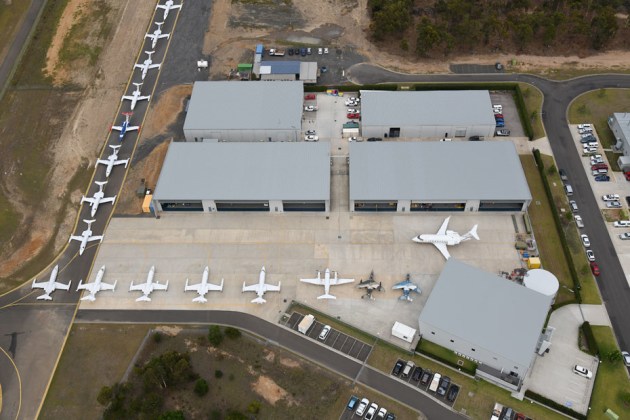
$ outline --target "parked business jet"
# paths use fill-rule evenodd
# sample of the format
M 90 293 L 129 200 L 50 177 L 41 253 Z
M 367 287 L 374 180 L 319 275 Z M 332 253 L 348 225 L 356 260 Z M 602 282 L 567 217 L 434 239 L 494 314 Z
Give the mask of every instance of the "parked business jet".
M 472 238 L 479 240 L 479 236 L 477 234 L 477 229 L 478 225 L 474 225 L 470 231 L 463 235 L 460 235 L 456 232 L 447 230 L 447 227 L 450 220 L 450 216 L 445 219 L 445 220 L 436 234 L 422 234 L 413 238 L 412 241 L 419 243 L 430 243 L 436 246 L 445 258 L 446 259 L 450 258 L 450 255 L 447 249 L 447 245 L 451 246 L 459 244 Z
M 330 275 L 331 273 L 329 267 L 325 271 L 325 276 L 322 280 L 321 276 L 321 272 L 317 270 L 317 278 L 309 279 L 300 279 L 301 282 L 313 284 L 318 285 L 323 285 L 325 290 L 325 294 L 317 297 L 317 299 L 336 299 L 336 297 L 330 294 L 330 286 L 339 285 L 354 282 L 354 279 L 341 279 L 337 277 L 339 275 L 335 270 L 334 274 L 334 278 L 331 279 Z
M 108 158 L 104 160 L 102 159 L 97 159 L 96 164 L 101 164 L 106 165 L 106 178 L 109 177 L 114 166 L 124 164 L 126 169 L 128 165 L 129 159 L 118 160 L 118 149 L 122 146 L 118 145 L 119 146 L 110 145 L 109 147 L 113 150 L 112 154 L 108 156 Z
M 133 111 L 137 102 L 137 101 L 144 100 L 148 100 L 150 99 L 150 95 L 144 96 L 141 95 L 141 93 L 140 89 L 142 85 L 142 83 L 134 83 L 132 84 L 136 86 L 136 90 L 133 91 L 131 95 L 123 95 L 121 99 L 121 102 L 126 99 L 131 101 L 131 110 Z
M 206 266 L 202 275 L 202 279 L 200 283 L 193 285 L 188 284 L 189 280 L 190 279 L 186 278 L 185 291 L 195 291 L 200 295 L 191 301 L 202 303 L 208 302 L 205 296 L 209 291 L 222 291 L 224 282 L 223 278 L 220 285 L 216 285 L 208 282 L 209 274 L 209 268 L 210 267 Z
M 70 236 L 69 242 L 73 240 L 79 241 L 80 243 L 79 255 L 82 255 L 86 247 L 88 242 L 97 240 L 102 242 L 104 236 L 92 236 L 91 224 L 95 222 L 95 220 L 87 220 L 83 220 L 87 225 L 87 229 L 82 232 L 81 236 Z
M 152 49 L 155 49 L 158 40 L 164 38 L 168 39 L 170 36 L 170 34 L 162 34 L 161 26 L 165 23 L 163 22 L 155 22 L 156 26 L 157 24 L 157 29 L 152 33 L 151 34 L 147 33 L 144 38 L 148 38 L 152 40 Z
M 137 302 L 142 301 L 151 301 L 151 298 L 148 296 L 155 290 L 168 290 L 168 279 L 165 284 L 160 284 L 158 281 L 154 282 L 153 280 L 155 272 L 155 268 L 156 267 L 152 266 L 147 276 L 147 280 L 145 283 L 134 285 L 132 280 L 129 291 L 141 291 L 144 295 L 136 299 Z
M 139 68 L 142 70 L 141 77 L 143 81 L 149 69 L 157 68 L 159 69 L 162 63 L 158 64 L 153 64 L 152 58 L 151 56 L 156 52 L 154 51 L 145 51 L 145 52 L 148 56 L 149 57 L 145 60 L 144 60 L 143 64 L 135 64 L 134 66 L 135 68 Z
M 412 282 L 410 278 L 410 274 L 407 274 L 406 280 L 405 280 L 394 285 L 391 289 L 398 290 L 402 290 L 404 294 L 399 297 L 399 300 L 405 300 L 412 303 L 413 300 L 410 295 L 411 291 L 418 294 L 421 294 L 421 290 L 418 285 Z
M 110 130 L 115 130 L 120 132 L 119 139 L 120 142 L 122 142 L 126 133 L 129 131 L 135 131 L 139 130 L 140 126 L 130 126 L 130 117 L 134 114 L 131 112 L 124 112 L 121 114 L 125 116 L 125 122 L 124 120 L 121 126 L 112 126 Z
M 81 280 L 77 288 L 77 291 L 82 290 L 88 290 L 89 294 L 81 298 L 82 302 L 84 300 L 95 301 L 95 296 L 99 291 L 106 290 L 110 290 L 114 291 L 117 283 L 116 281 L 112 284 L 106 283 L 102 281 L 104 274 L 105 270 L 105 266 L 102 266 L 98 272 L 95 279 L 94 283 L 89 283 L 83 284 Z
M 37 297 L 37 300 L 52 300 L 50 294 L 56 290 L 56 289 L 69 290 L 71 285 L 71 281 L 67 284 L 56 282 L 56 278 L 58 273 L 58 264 L 54 268 L 48 281 L 37 283 L 36 279 L 34 279 L 32 285 L 32 289 L 37 289 L 35 288 L 43 289 L 45 293 L 42 295 Z
M 281 288 L 281 282 L 279 282 L 277 286 L 265 283 L 266 273 L 264 265 L 260 271 L 259 278 L 259 282 L 253 285 L 247 286 L 244 281 L 242 292 L 254 292 L 259 296 L 251 301 L 251 303 L 255 303 L 262 304 L 266 302 L 266 301 L 263 297 L 266 291 L 275 291 L 279 292 Z
M 179 5 L 174 5 L 174 1 L 172 0 L 167 0 L 165 4 L 163 5 L 159 5 L 159 3 L 156 7 L 156 11 L 159 8 L 164 10 L 163 20 L 166 20 L 170 10 L 175 9 L 181 9 L 181 4 Z
M 113 206 L 115 200 L 117 196 L 111 197 L 106 197 L 103 191 L 103 187 L 107 184 L 107 181 L 100 182 L 96 180 L 95 182 L 99 187 L 99 191 L 95 193 L 92 198 L 88 198 L 83 195 L 80 203 L 89 202 L 91 206 L 91 217 L 94 217 L 100 204 L 105 203 L 112 203 Z

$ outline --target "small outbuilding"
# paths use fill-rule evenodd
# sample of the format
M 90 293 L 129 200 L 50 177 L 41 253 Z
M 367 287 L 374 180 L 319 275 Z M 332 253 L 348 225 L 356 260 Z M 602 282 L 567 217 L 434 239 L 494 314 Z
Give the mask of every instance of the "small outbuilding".
M 416 335 L 417 330 L 413 328 L 401 323 L 396 321 L 393 326 L 391 332 L 392 336 L 399 338 L 409 343 L 413 341 Z

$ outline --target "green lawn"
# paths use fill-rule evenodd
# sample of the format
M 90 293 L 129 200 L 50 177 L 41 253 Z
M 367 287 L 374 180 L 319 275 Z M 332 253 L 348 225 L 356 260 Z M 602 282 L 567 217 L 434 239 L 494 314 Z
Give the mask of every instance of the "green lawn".
M 0 39 L 0 53 L 7 48 L 10 43 L 14 38 L 14 32 L 17 28 L 17 26 L 25 15 L 33 0 L 21 0 L 19 1 L 4 1 L 0 2 L 0 28 L 2 28 L 3 35 Z M 0 60 L 4 58 L 2 54 L 0 54 Z
M 619 419 L 630 418 L 630 404 L 623 402 L 621 397 L 623 393 L 630 394 L 630 385 L 627 370 L 621 361 L 612 362 L 608 359 L 607 355 L 614 351 L 619 350 L 610 327 L 600 326 L 591 326 L 602 357 L 596 377 L 594 388 L 590 403 L 591 409 L 589 418 L 597 419 L 604 418 L 603 414 L 607 409 L 611 409 L 621 417 Z
M 532 120 L 533 136 L 532 141 L 546 136 L 541 117 L 543 98 L 542 92 L 537 88 L 530 84 L 521 82 L 519 84 L 523 97 L 526 108 L 526 115 L 534 116 Z
M 626 112 L 630 111 L 630 89 L 600 89 L 598 90 L 589 92 L 580 96 L 573 101 L 569 109 L 568 115 L 570 124 L 577 124 L 587 122 L 595 124 L 596 130 L 602 144 L 606 148 L 610 148 L 614 142 L 614 138 L 612 133 L 607 124 L 607 119 L 612 113 L 619 112 Z
M 443 347 L 439 345 L 426 340 L 421 340 L 418 345 L 417 349 L 429 354 L 450 362 L 454 364 L 460 364 L 461 366 L 469 371 L 476 371 L 477 366 L 473 361 L 467 360 L 456 355 L 453 351 Z

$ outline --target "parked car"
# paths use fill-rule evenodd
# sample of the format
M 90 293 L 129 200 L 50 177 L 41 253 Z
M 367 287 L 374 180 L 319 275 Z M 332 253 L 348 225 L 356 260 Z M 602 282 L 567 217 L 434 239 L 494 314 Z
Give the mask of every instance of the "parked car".
M 579 365 L 575 365 L 573 369 L 573 372 L 583 377 L 588 379 L 592 378 L 592 372 L 584 367 L 583 367 Z
M 302 56 L 306 56 L 307 52 L 306 48 L 300 48 L 300 55 Z
M 620 196 L 617 194 L 608 194 L 602 196 L 602 200 L 607 201 L 618 201 L 620 200 Z
M 421 376 L 422 376 L 423 370 L 421 367 L 417 366 L 414 370 L 412 376 L 412 380 L 417 382 L 418 381 L 420 380 Z
M 499 113 L 497 114 L 495 113 L 494 115 L 495 119 L 499 118 L 504 119 L 504 118 L 503 114 Z
M 630 206 L 630 196 L 626 196 L 625 199 L 628 206 Z
M 606 175 L 608 175 L 608 170 L 606 169 L 596 169 L 598 170 L 593 170 L 592 173 L 593 176 Z
M 413 361 L 408 361 L 405 366 L 402 372 L 401 377 L 404 378 L 408 378 L 411 374 L 415 366 L 415 365 Z
M 348 402 L 347 407 L 348 410 L 353 411 L 357 405 L 358 401 L 359 403 L 359 399 L 358 397 L 353 395 Z
M 506 129 L 499 129 L 501 130 L 497 130 L 495 134 L 497 135 L 495 136 L 510 136 L 510 130 Z
M 383 407 L 381 407 L 378 412 L 376 416 L 376 419 L 379 419 L 384 420 L 387 414 L 387 410 Z
M 309 105 L 304 107 L 304 111 L 311 112 L 317 111 L 318 107 L 313 105 Z
M 370 406 L 366 414 L 365 415 L 365 420 L 370 420 L 374 419 L 375 414 L 379 407 L 376 403 L 373 402 Z
M 328 54 L 329 53 L 329 49 L 327 48 L 328 47 L 324 48 L 324 54 Z
M 630 181 L 630 172 L 626 171 L 625 173 L 624 171 L 624 174 L 626 181 Z
M 589 128 L 585 129 L 578 129 L 578 133 L 581 134 L 585 134 L 592 133 L 593 130 Z
M 484 138 L 483 136 L 473 135 L 475 136 L 470 136 L 468 140 L 471 141 L 480 141 L 484 140 Z
M 360 118 L 360 114 L 356 113 L 348 113 L 347 116 L 347 118 L 352 119 L 358 119 Z
M 323 54 L 323 50 L 320 46 L 320 48 L 318 48 L 318 54 L 321 55 Z
M 445 396 L 448 388 L 451 382 L 450 378 L 446 376 L 442 376 L 440 383 L 437 390 L 437 394 L 441 396 Z
M 601 163 L 605 163 L 603 159 L 600 155 L 594 155 L 590 157 L 590 164 L 593 165 Z
M 630 238 L 630 232 L 624 232 L 626 233 L 619 234 L 618 237 L 622 240 L 629 240 Z
M 623 360 L 623 361 L 626 366 L 630 366 L 630 353 L 627 352 L 627 351 L 623 351 L 621 352 Z
M 581 216 L 577 215 L 574 216 L 574 217 L 576 224 L 578 228 L 583 228 L 584 226 L 583 220 Z
M 367 407 L 370 403 L 368 399 L 363 397 L 356 411 L 356 415 L 360 416 L 361 418 L 364 414 Z
M 582 138 L 580 139 L 580 143 L 585 144 L 591 143 L 595 143 L 598 141 L 592 136 L 587 136 L 589 137 Z
M 325 325 L 319 335 L 319 339 L 321 340 L 325 340 L 329 333 L 331 329 L 331 326 L 327 325 Z
M 559 172 L 560 177 L 562 181 L 567 181 L 568 179 L 568 177 L 565 170 L 564 169 L 560 169 Z
M 587 250 L 586 252 L 587 258 L 590 262 L 594 262 L 595 260 L 595 256 L 593 251 L 591 250 Z
M 590 267 L 592 272 L 594 276 L 599 276 L 600 274 L 600 270 L 598 264 L 595 262 L 590 262 Z
M 318 136 L 314 135 L 306 135 L 305 137 L 305 141 L 319 141 Z
M 606 175 L 599 175 L 595 177 L 595 181 L 602 182 L 606 182 L 610 181 L 610 176 Z
M 367 141 L 369 142 L 382 141 L 382 138 L 376 137 L 370 137 L 372 138 L 368 138 Z
M 313 93 L 308 93 L 310 94 L 306 94 L 304 98 L 306 100 L 314 100 L 316 99 L 316 95 Z
M 603 163 L 598 163 L 591 166 L 591 170 L 602 169 L 609 169 L 607 164 Z
M 348 106 L 358 106 L 359 103 L 351 100 L 349 99 L 345 101 L 345 105 Z
M 316 133 L 316 131 L 311 129 L 310 130 L 306 130 L 305 134 L 308 135 L 315 135 Z
M 586 248 L 590 247 L 591 244 L 589 239 L 587 235 L 586 234 L 582 234 L 580 237 L 583 244 Z
M 616 227 L 630 227 L 630 220 L 621 220 L 617 221 L 614 221 L 613 226 Z
M 327 67 L 326 66 L 322 66 L 321 68 L 321 72 L 324 73 L 328 72 L 327 71 Z
M 312 54 L 312 50 L 311 48 L 307 48 L 307 54 L 310 55 Z
M 578 212 L 578 207 L 576 201 L 572 200 L 570 200 L 569 203 L 570 206 L 572 211 L 574 212 Z
M 389 412 L 386 417 L 385 420 L 396 420 L 396 416 L 393 413 Z
M 428 385 L 432 377 L 432 374 L 430 370 L 426 369 L 423 373 L 420 380 L 420 384 L 425 386 Z
M 359 114 L 360 112 L 361 111 L 355 108 L 348 108 L 346 112 L 349 113 L 354 113 Z
M 580 124 L 578 125 L 578 129 L 591 128 L 592 128 L 592 124 L 588 123 L 584 124 Z
M 438 141 L 442 142 L 450 142 L 453 140 L 450 138 L 443 138 Z
M 620 202 L 618 201 L 609 201 L 611 202 L 607 202 L 606 205 L 607 208 L 621 208 L 622 206 Z
M 395 365 L 393 371 L 393 375 L 398 376 L 401 372 L 405 364 L 405 362 L 398 360 Z
M 453 384 L 449 389 L 448 393 L 446 398 L 447 398 L 448 401 L 453 402 L 456 398 L 458 394 L 459 390 L 459 388 L 457 385 Z
M 294 55 L 294 51 L 293 48 L 288 48 L 288 52 L 287 50 L 289 56 L 290 56 Z
M 496 127 L 501 128 L 501 127 L 505 127 L 505 122 L 500 120 L 496 122 Z

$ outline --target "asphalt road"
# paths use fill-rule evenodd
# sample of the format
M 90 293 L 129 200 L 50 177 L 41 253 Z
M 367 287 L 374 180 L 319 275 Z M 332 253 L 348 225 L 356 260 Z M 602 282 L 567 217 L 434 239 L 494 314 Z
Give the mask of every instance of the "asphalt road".
M 454 420 L 464 418 L 452 411 L 445 405 L 419 392 L 417 388 L 341 354 L 324 345 L 308 339 L 301 334 L 246 313 L 223 311 L 208 311 L 196 310 L 192 311 L 130 310 L 82 310 L 77 313 L 76 322 L 118 322 L 162 324 L 218 324 L 231 326 L 251 332 L 266 339 L 269 344 L 281 346 L 333 371 L 372 388 L 421 412 L 431 419 Z

